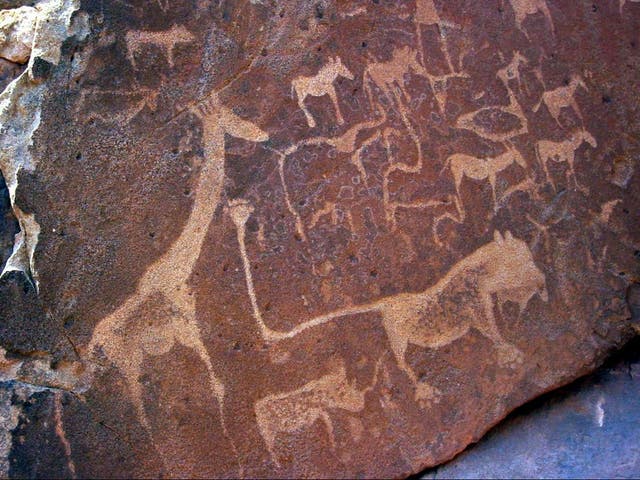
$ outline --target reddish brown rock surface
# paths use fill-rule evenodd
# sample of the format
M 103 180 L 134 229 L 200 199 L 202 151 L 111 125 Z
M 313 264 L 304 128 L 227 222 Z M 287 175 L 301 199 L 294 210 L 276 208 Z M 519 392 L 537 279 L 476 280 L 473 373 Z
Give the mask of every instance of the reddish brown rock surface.
M 608 352 L 636 334 L 626 294 L 639 277 L 639 131 L 640 5 L 634 2 L 502 1 L 207 1 L 164 0 L 137 2 L 52 0 L 40 7 L 41 21 L 26 70 L 3 93 L 3 169 L 21 231 L 0 287 L 2 314 L 0 341 L 6 351 L 0 402 L 2 470 L 11 476 L 146 477 L 400 477 L 449 459 L 520 404 L 591 370 Z M 13 79 L 22 69 L 3 65 L 2 78 Z

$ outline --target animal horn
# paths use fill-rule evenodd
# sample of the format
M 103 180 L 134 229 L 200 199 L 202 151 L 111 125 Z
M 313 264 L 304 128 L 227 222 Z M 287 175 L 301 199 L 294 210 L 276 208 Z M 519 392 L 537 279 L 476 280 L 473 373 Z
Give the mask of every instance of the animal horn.
M 504 239 L 498 230 L 494 230 L 494 241 L 498 243 L 502 243 Z
M 510 231 L 506 231 L 504 237 L 507 240 L 513 240 L 513 237 Z

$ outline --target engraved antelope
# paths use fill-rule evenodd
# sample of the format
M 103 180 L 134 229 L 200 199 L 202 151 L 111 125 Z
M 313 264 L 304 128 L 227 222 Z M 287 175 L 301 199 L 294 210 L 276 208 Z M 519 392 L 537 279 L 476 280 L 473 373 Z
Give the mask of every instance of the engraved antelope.
M 319 419 L 325 426 L 332 448 L 336 449 L 333 424 L 330 414 L 331 410 L 344 410 L 354 413 L 360 412 L 365 408 L 366 394 L 374 389 L 377 383 L 379 370 L 384 355 L 376 364 L 372 381 L 368 386 L 361 390 L 358 389 L 356 383 L 348 380 L 344 363 L 341 359 L 333 370 L 318 379 L 310 381 L 298 389 L 281 393 L 269 395 L 257 401 L 254 406 L 258 427 L 273 461 L 280 467 L 276 450 L 276 442 L 278 435 L 297 432 L 313 425 Z
M 462 199 L 460 193 L 460 187 L 464 176 L 476 180 L 483 180 L 488 179 L 492 189 L 492 197 L 495 209 L 497 205 L 496 194 L 496 177 L 498 173 L 508 168 L 511 164 L 516 163 L 526 170 L 527 168 L 527 163 L 519 151 L 512 147 L 505 152 L 495 157 L 483 159 L 464 154 L 457 153 L 450 156 L 446 159 L 444 168 L 441 172 L 449 168 L 453 176 L 458 199 L 462 206 Z
M 163 31 L 128 31 L 126 35 L 127 57 L 134 68 L 138 68 L 134 57 L 141 49 L 143 45 L 151 44 L 160 47 L 166 57 L 170 67 L 174 68 L 174 50 L 177 44 L 192 43 L 196 38 L 185 27 L 173 25 L 170 29 Z
M 219 204 L 224 178 L 225 134 L 256 142 L 267 141 L 268 135 L 252 123 L 242 119 L 218 102 L 217 94 L 213 93 L 209 99 L 197 105 L 193 112 L 202 120 L 203 134 L 204 159 L 198 178 L 193 206 L 181 234 L 168 251 L 152 264 L 137 282 L 136 289 L 119 308 L 101 320 L 94 330 L 88 349 L 91 356 L 100 348 L 109 361 L 113 363 L 123 375 L 141 424 L 151 433 L 151 428 L 144 408 L 142 387 L 139 380 L 145 355 L 156 356 L 167 353 L 177 343 L 195 351 L 208 371 L 211 390 L 217 401 L 224 433 L 227 434 L 224 416 L 224 385 L 217 375 L 201 336 L 196 317 L 196 301 L 189 285 L 189 280 L 203 247 L 209 224 Z M 158 311 L 157 318 L 146 320 L 139 315 L 142 308 L 154 301 L 165 307 Z
M 547 181 L 550 181 L 555 191 L 556 186 L 550 176 L 547 165 L 550 160 L 557 162 L 566 162 L 568 166 L 567 176 L 570 174 L 576 187 L 581 189 L 577 182 L 574 168 L 575 160 L 575 151 L 585 142 L 595 149 L 597 146 L 597 141 L 587 130 L 579 130 L 572 133 L 569 139 L 558 142 L 547 140 L 541 140 L 537 142 L 536 147 L 537 156 L 544 171 Z
M 308 110 L 304 103 L 307 96 L 320 97 L 328 94 L 334 106 L 338 124 L 342 125 L 344 122 L 340 109 L 336 91 L 333 82 L 339 77 L 344 77 L 350 80 L 355 78 L 348 68 L 344 65 L 339 57 L 334 58 L 330 57 L 327 63 L 313 76 L 300 76 L 291 81 L 291 93 L 296 95 L 298 104 L 304 113 L 309 127 L 316 127 L 316 121 Z
M 549 91 L 545 91 L 542 95 L 540 101 L 533 107 L 533 111 L 537 112 L 543 102 L 546 105 L 547 109 L 558 125 L 561 125 L 559 120 L 562 108 L 571 107 L 583 123 L 581 111 L 575 99 L 575 94 L 578 87 L 588 90 L 587 86 L 579 75 L 572 75 L 568 84 Z

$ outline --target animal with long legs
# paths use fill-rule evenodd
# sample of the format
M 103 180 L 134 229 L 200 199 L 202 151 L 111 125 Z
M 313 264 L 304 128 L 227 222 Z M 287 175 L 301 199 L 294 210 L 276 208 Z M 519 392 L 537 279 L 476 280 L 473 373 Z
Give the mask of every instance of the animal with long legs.
M 465 176 L 471 179 L 478 180 L 488 179 L 492 189 L 492 196 L 494 208 L 497 208 L 496 187 L 497 174 L 510 166 L 511 164 L 516 163 L 526 170 L 528 167 L 526 161 L 517 149 L 511 147 L 505 152 L 497 156 L 484 159 L 458 153 L 450 156 L 446 159 L 444 167 L 440 173 L 449 168 L 454 178 L 456 193 L 458 199 L 462 205 L 462 201 L 460 193 L 460 188 L 462 180 Z
M 296 95 L 298 104 L 304 113 L 309 127 L 315 127 L 316 123 L 314 118 L 309 111 L 304 103 L 307 96 L 318 97 L 328 95 L 333 103 L 338 124 L 342 125 L 344 122 L 340 108 L 336 91 L 333 83 L 339 77 L 344 77 L 352 81 L 354 77 L 350 71 L 342 62 L 341 57 L 331 57 L 328 61 L 314 76 L 300 76 L 291 81 L 291 87 L 292 95 Z
M 536 154 L 545 174 L 546 180 L 550 182 L 555 190 L 556 186 L 549 172 L 548 165 L 549 161 L 559 162 L 564 162 L 568 164 L 567 176 L 573 179 L 575 187 L 579 189 L 584 190 L 577 182 L 575 170 L 575 154 L 579 147 L 585 142 L 595 149 L 597 146 L 597 141 L 587 130 L 577 130 L 572 133 L 568 139 L 558 142 L 547 140 L 539 140 L 536 145 Z
M 225 386 L 216 373 L 201 336 L 196 317 L 196 300 L 189 285 L 189 280 L 204 244 L 209 224 L 219 204 L 224 179 L 225 133 L 254 142 L 267 141 L 268 135 L 252 123 L 242 119 L 220 103 L 216 94 L 212 93 L 209 98 L 195 107 L 193 112 L 201 119 L 203 131 L 204 161 L 200 170 L 194 193 L 195 199 L 186 223 L 179 237 L 166 252 L 149 267 L 138 281 L 136 289 L 119 308 L 101 320 L 95 328 L 88 346 L 89 355 L 96 355 L 100 349 L 123 375 L 141 424 L 151 435 L 151 428 L 144 405 L 142 388 L 139 380 L 145 356 L 156 356 L 166 353 L 177 343 L 195 351 L 207 370 L 211 390 L 217 401 L 224 434 L 228 436 L 224 414 Z M 140 311 L 151 302 L 159 302 L 163 307 L 159 309 L 157 318 L 147 321 L 140 318 Z

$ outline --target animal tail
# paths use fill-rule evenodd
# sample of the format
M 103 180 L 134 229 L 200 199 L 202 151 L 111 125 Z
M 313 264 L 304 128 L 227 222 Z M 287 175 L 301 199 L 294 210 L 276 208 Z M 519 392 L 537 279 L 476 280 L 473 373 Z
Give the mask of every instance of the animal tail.
M 341 309 L 318 316 L 311 319 L 286 332 L 273 332 L 273 341 L 279 341 L 295 337 L 296 336 L 306 330 L 332 321 L 339 318 L 362 313 L 366 313 L 376 311 L 380 309 L 384 299 L 368 304 L 358 305 Z

